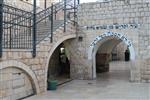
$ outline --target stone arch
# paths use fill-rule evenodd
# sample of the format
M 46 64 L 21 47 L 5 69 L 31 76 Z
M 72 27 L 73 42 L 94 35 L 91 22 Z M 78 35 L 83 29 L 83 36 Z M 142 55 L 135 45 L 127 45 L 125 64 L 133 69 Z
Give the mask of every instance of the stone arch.
M 0 70 L 7 68 L 14 67 L 12 68 L 17 68 L 23 70 L 28 76 L 29 74 L 29 76 L 31 79 L 35 89 L 36 94 L 40 93 L 39 84 L 38 86 L 38 81 L 35 74 L 34 73 L 30 68 L 30 67 L 26 65 L 23 63 L 13 60 L 8 60 L 6 61 L 0 62 Z
M 131 61 L 134 61 L 135 59 L 135 55 L 136 57 L 134 48 L 131 42 L 124 34 L 115 32 L 107 32 L 105 33 L 100 35 L 95 38 L 91 44 L 88 51 L 88 60 L 90 60 L 92 64 L 92 77 L 95 78 L 96 78 L 96 67 L 95 63 L 96 65 L 95 59 L 95 55 L 100 45 L 104 43 L 106 41 L 112 39 L 117 39 L 118 41 L 122 41 L 128 46 L 130 53 L 130 57 Z M 113 45 L 114 48 L 116 45 Z M 119 42 L 117 44 L 117 40 L 116 43 L 117 45 Z
M 69 39 L 71 39 L 76 38 L 76 34 L 70 34 L 72 35 L 68 35 L 63 37 L 58 41 L 51 47 L 50 46 L 48 57 L 46 63 L 46 67 L 45 71 L 46 69 L 46 75 L 45 73 L 46 76 L 45 75 L 46 78 L 46 79 L 45 82 L 46 80 L 45 84 L 46 82 L 45 86 L 48 86 L 46 85 L 47 83 L 47 76 L 49 65 L 49 61 L 53 53 L 58 46 L 65 41 Z

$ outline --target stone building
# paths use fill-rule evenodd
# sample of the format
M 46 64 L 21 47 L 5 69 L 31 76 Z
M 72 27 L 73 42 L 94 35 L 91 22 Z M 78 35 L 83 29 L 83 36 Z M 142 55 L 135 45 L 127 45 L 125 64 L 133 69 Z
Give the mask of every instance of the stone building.
M 31 0 L 4 0 L 4 3 L 8 5 L 10 5 L 14 7 L 22 9 L 28 11 L 32 11 L 33 7 Z
M 32 11 L 33 7 L 33 0 L 4 0 L 5 3 L 9 5 L 11 5 L 15 7 L 29 11 Z M 45 0 L 38 0 L 36 1 L 37 3 L 37 8 L 41 10 L 41 9 L 45 9 Z M 60 0 L 46 0 L 46 5 L 47 7 L 51 6 L 52 2 L 54 4 L 60 2 Z
M 78 9 L 78 18 L 79 30 L 78 35 L 82 37 L 83 39 L 84 40 L 75 45 L 77 46 L 76 52 L 79 53 L 80 57 L 80 61 L 83 60 L 82 62 L 78 62 L 74 60 L 75 61 L 71 68 L 74 68 L 72 69 L 73 71 L 72 76 L 76 78 L 87 79 L 97 78 L 96 77 L 96 59 L 95 57 L 97 53 L 98 52 L 102 54 L 110 55 L 114 47 L 116 47 L 119 43 L 123 43 L 126 44 L 126 48 L 128 48 L 130 52 L 130 68 L 131 66 L 130 74 L 131 78 L 129 79 L 132 81 L 136 81 L 149 80 L 150 77 L 148 72 L 149 68 L 149 13 L 149 2 L 146 0 L 137 1 L 133 0 L 113 0 L 115 1 L 97 3 L 81 4 Z M 82 63 L 84 60 L 84 64 Z M 78 73 L 79 71 L 80 69 L 80 73 Z M 86 73 L 86 75 L 84 74 L 82 73 Z M 78 67 L 81 66 L 83 67 Z
M 68 20 L 66 24 L 66 31 L 64 31 L 64 24 L 61 20 L 56 18 L 54 27 L 56 25 L 53 35 L 53 41 L 51 44 L 51 34 L 41 37 L 45 30 L 48 34 L 51 30 L 50 29 L 49 23 L 45 23 L 43 22 L 37 26 L 41 31 L 37 34 L 41 40 L 37 43 L 36 47 L 37 51 L 37 55 L 34 59 L 32 56 L 32 50 L 3 49 L 3 55 L 0 59 L 0 98 L 10 100 L 18 99 L 33 95 L 42 93 L 47 91 L 47 80 L 53 78 L 60 79 L 56 76 L 58 76 L 62 78 L 80 79 L 96 79 L 98 73 L 109 71 L 109 62 L 116 60 L 120 60 L 124 61 L 126 49 L 128 52 L 130 61 L 124 63 L 120 63 L 121 66 L 128 66 L 130 71 L 130 76 L 129 80 L 132 82 L 150 82 L 150 39 L 150 4 L 148 0 L 112 0 L 108 2 L 99 2 L 82 4 L 78 5 L 77 16 L 77 26 L 74 21 Z M 64 66 L 64 63 L 60 60 L 65 53 L 67 63 L 65 63 L 67 67 L 60 68 L 60 66 Z M 62 73 L 59 72 L 63 70 L 65 73 L 63 78 Z M 66 74 L 68 75 L 66 78 Z
M 54 4 L 61 1 L 62 0 L 46 0 L 46 7 L 48 7 L 52 5 L 52 2 Z M 41 8 L 45 8 L 45 0 L 38 0 L 38 2 L 37 0 L 38 4 Z

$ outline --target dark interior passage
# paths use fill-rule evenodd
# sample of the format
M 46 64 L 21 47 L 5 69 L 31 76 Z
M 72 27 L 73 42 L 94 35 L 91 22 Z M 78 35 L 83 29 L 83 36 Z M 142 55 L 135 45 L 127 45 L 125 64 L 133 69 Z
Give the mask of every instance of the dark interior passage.
M 70 64 L 69 60 L 65 51 L 65 47 L 61 47 L 60 50 L 59 55 L 59 59 L 60 71 L 59 75 L 66 77 L 68 77 L 69 79 L 70 75 Z
M 48 76 L 48 81 L 52 80 L 56 80 L 58 81 L 58 85 L 70 80 L 70 63 L 68 58 L 67 55 L 66 49 L 64 45 L 62 44 L 60 45 L 59 45 L 53 53 L 50 59 L 49 64 L 48 74 L 47 78 Z
M 112 72 L 113 70 L 113 73 L 118 73 L 119 71 L 119 73 L 123 71 L 127 72 L 128 71 L 123 69 L 128 69 L 128 64 L 125 63 L 128 61 L 130 61 L 130 55 L 129 48 L 128 50 L 126 43 L 125 45 L 122 41 L 115 39 L 111 39 L 109 40 L 108 40 L 102 43 L 98 49 L 95 57 L 96 59 L 96 73 L 99 74 L 101 74 L 107 72 Z M 100 75 L 96 75 L 98 76 Z
M 108 72 L 109 70 L 109 58 L 110 54 L 104 53 L 97 53 L 96 56 L 96 71 L 97 73 Z

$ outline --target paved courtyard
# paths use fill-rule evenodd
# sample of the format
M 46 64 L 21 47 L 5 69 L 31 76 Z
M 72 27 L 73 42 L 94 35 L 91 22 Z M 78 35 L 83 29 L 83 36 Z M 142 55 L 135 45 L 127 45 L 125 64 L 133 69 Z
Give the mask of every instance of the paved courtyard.
M 25 100 L 150 100 L 150 84 L 148 83 L 130 83 L 129 80 L 129 72 L 125 71 L 113 71 L 108 73 L 103 74 L 99 74 L 97 80 L 92 81 L 90 80 L 75 80 L 66 84 L 59 86 L 57 90 L 55 91 L 48 91 L 48 92 L 41 95 L 31 97 Z

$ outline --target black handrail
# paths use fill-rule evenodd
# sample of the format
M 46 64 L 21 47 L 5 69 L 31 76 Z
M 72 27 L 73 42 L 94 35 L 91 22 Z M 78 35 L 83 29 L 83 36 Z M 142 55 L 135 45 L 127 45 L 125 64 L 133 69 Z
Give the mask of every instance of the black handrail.
M 14 22 L 14 21 L 19 19 L 19 18 L 23 17 L 27 14 L 30 13 L 32 15 L 33 14 L 33 10 L 31 11 L 26 13 L 26 11 L 24 15 L 19 16 L 16 18 L 10 21 Z M 23 1 L 20 2 L 22 2 L 29 5 L 33 6 L 33 4 Z M 43 10 L 41 7 L 37 6 L 36 7 L 37 11 L 39 9 Z M 5 5 L 7 5 L 6 3 Z
M 6 4 L 3 4 L 4 7 L 6 7 L 10 8 L 14 10 L 20 11 L 28 13 L 32 13 L 31 12 L 20 9 Z
M 33 13 L 32 12 L 24 11 L 24 10 L 18 8 L 12 7 L 12 6 L 6 5 L 4 4 L 4 9 L 5 9 L 6 6 L 9 9 L 10 8 L 10 9 L 12 8 L 18 11 L 19 10 L 25 13 L 25 14 L 22 15 L 19 15 L 19 14 L 15 14 L 8 11 L 8 12 L 7 12 L 4 10 L 4 13 L 7 13 L 7 14 L 17 15 L 18 17 L 13 19 L 14 19 L 8 22 L 6 22 L 11 24 L 11 23 L 19 24 L 22 23 L 23 21 L 26 21 L 22 19 L 22 20 L 20 20 L 18 23 L 15 23 L 15 21 L 19 20 L 19 19 L 23 18 L 23 17 L 27 19 L 33 19 L 32 17 L 33 17 Z M 51 6 L 44 10 L 41 11 L 35 14 L 37 15 L 37 19 L 39 19 L 38 16 L 47 16 L 42 19 L 41 19 L 39 21 L 36 22 L 38 23 L 49 16 L 48 16 L 45 15 L 45 13 L 46 11 L 49 11 L 48 14 L 52 12 L 50 10 L 51 10 Z M 62 4 L 62 2 L 57 3 L 54 6 L 58 6 L 58 7 L 63 5 L 59 5 L 59 4 Z M 7 29 L 13 26 L 5 27 L 5 29 Z M 30 16 L 25 16 L 25 15 L 30 15 Z M 56 11 L 59 11 L 59 10 L 56 10 Z M 43 15 L 41 15 L 43 13 Z M 60 8 L 60 9 L 62 9 Z M 58 5 L 59 5 L 59 6 Z
M 33 55 L 36 55 L 36 45 L 43 39 L 51 34 L 51 43 L 53 40 L 53 31 L 54 31 L 63 24 L 65 24 L 68 19 L 65 20 L 64 23 L 62 21 L 58 22 L 59 24 L 55 25 L 57 21 L 56 22 L 53 18 L 54 15 L 56 18 L 56 14 L 60 11 L 66 10 L 64 7 L 64 1 L 57 3 L 37 13 L 30 12 L 26 11 L 13 7 L 4 4 L 2 7 L 2 10 L 5 17 L 3 17 L 2 25 L 3 27 L 3 37 L 2 41 L 3 45 L 3 48 L 10 49 L 31 49 L 33 50 L 35 54 Z M 38 29 L 40 27 L 40 25 L 44 26 L 46 24 L 49 30 L 44 30 L 44 32 L 38 32 L 42 30 Z M 66 5 L 66 6 L 70 5 L 73 1 L 74 0 L 67 0 Z M 35 28 L 36 32 L 37 33 L 33 35 L 33 33 L 35 33 L 34 28 Z M 38 26 L 37 30 L 35 27 Z M 34 16 L 33 15 L 33 14 L 37 16 L 36 17 Z M 66 17 L 68 16 L 63 16 Z M 73 6 L 69 6 L 71 7 Z M 64 26 L 65 28 L 65 25 Z
M 11 26 L 7 27 L 3 27 L 6 29 L 13 27 L 12 25 L 14 24 L 20 24 L 24 18 L 27 19 L 29 18 L 29 15 L 32 16 L 32 12 L 25 11 L 21 9 L 17 8 L 4 4 L 3 5 L 3 13 L 7 14 L 8 16 L 8 14 L 11 15 L 15 16 L 16 17 L 11 19 L 13 20 L 10 19 L 9 21 L 7 18 L 7 21 L 4 21 L 4 24 L 8 23 L 6 24 L 11 24 Z M 17 21 L 20 20 L 20 22 Z
M 19 16 L 19 17 L 14 19 L 9 22 L 6 22 L 12 24 L 12 23 L 19 24 L 23 22 L 25 20 L 21 20 L 17 23 L 14 22 L 23 17 L 27 19 L 33 19 L 32 16 L 33 18 L 33 13 L 32 12 L 24 11 L 25 14 L 21 15 L 8 12 L 4 11 L 6 13 L 10 14 L 14 15 L 12 14 Z M 50 16 L 49 15 L 52 15 L 50 14 L 51 12 L 51 6 L 49 7 L 48 8 L 37 13 L 36 12 L 37 18 L 36 24 L 37 23 L 38 23 L 42 21 L 46 18 Z M 64 7 L 64 3 L 63 5 L 64 2 L 65 1 L 57 3 L 54 5 L 53 6 L 55 7 L 54 11 L 57 12 L 63 9 Z M 4 4 L 4 9 L 5 7 L 6 6 L 7 8 L 7 6 L 14 9 L 17 10 L 19 10 L 23 12 L 23 10 L 17 8 L 15 9 L 15 7 L 12 7 L 8 5 L 5 5 Z M 7 29 L 13 26 L 9 26 L 9 27 L 6 28 L 5 26 L 6 30 Z M 67 3 L 71 2 L 71 0 L 67 0 L 69 1 Z M 40 19 L 40 16 L 44 17 Z M 46 15 L 44 14 L 48 13 L 48 15 Z M 29 16 L 24 16 L 27 15 Z

